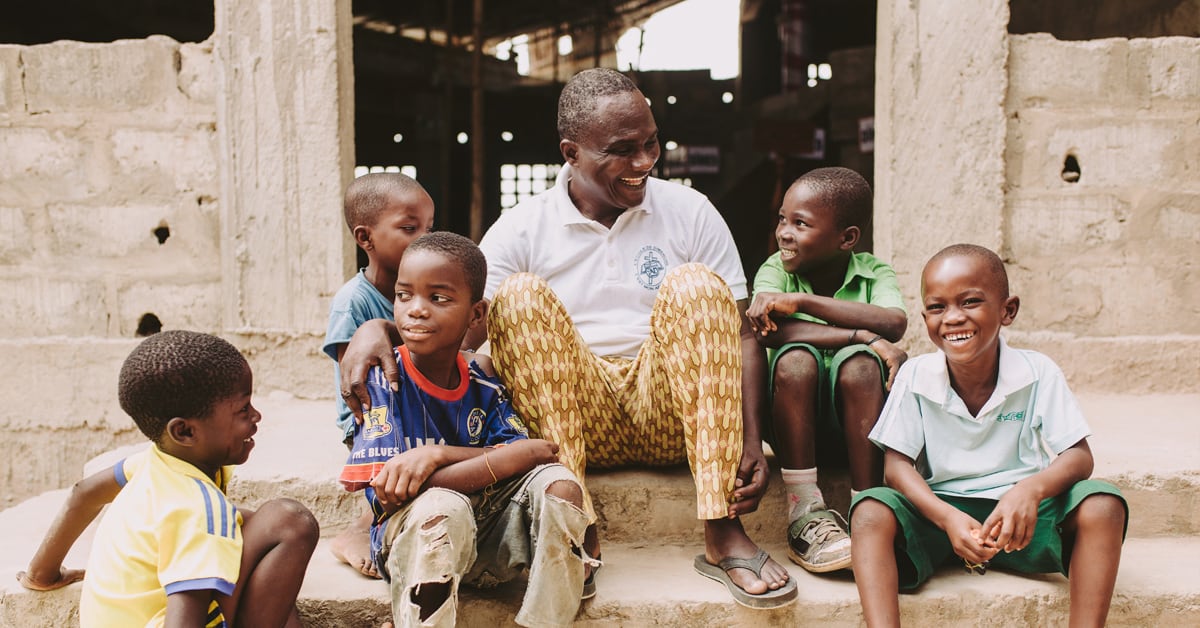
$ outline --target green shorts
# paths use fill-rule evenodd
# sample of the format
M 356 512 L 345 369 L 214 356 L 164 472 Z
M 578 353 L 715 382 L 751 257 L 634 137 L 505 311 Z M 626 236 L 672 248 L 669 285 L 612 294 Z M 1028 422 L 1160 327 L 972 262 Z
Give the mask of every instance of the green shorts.
M 1062 524 L 1070 513 L 1087 497 L 1097 494 L 1110 494 L 1120 499 L 1126 508 L 1125 529 L 1128 524 L 1128 507 L 1118 488 L 1108 483 L 1097 480 L 1086 480 L 1075 483 L 1067 492 L 1041 501 L 1038 510 L 1038 520 L 1031 542 L 1024 549 L 1010 553 L 1000 552 L 989 562 L 990 566 L 1026 573 L 1060 573 L 1067 576 L 1070 560 L 1070 547 L 1063 548 Z M 876 487 L 861 492 L 851 501 L 850 512 L 864 499 L 874 499 L 890 507 L 897 519 L 900 532 L 895 542 L 900 590 L 915 589 L 927 580 L 938 566 L 955 555 L 947 534 L 927 519 L 898 491 L 885 487 Z M 996 506 L 998 500 L 937 495 L 944 501 L 982 523 Z
M 774 389 L 774 377 L 777 360 L 786 352 L 795 349 L 806 349 L 813 355 L 819 368 L 819 372 L 816 426 L 820 429 L 841 431 L 841 422 L 837 412 L 837 402 L 836 389 L 837 375 L 843 363 L 852 356 L 863 352 L 875 358 L 880 368 L 880 385 L 882 389 L 886 384 L 888 372 L 886 364 L 874 351 L 864 344 L 849 345 L 837 350 L 822 350 L 806 343 L 787 343 L 771 353 L 769 360 L 768 381 L 769 401 L 773 399 Z

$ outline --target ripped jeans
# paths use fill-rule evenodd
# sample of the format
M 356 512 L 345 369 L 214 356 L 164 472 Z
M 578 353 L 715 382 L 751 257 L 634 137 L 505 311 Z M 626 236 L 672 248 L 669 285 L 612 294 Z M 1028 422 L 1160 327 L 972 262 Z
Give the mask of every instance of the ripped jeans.
M 459 583 L 485 588 L 513 579 L 528 567 L 528 586 L 515 621 L 522 627 L 570 626 L 578 610 L 583 587 L 585 561 L 598 566 L 599 562 L 585 556 L 581 546 L 589 517 L 569 502 L 546 493 L 548 486 L 561 480 L 579 485 L 574 475 L 560 464 L 549 464 L 470 496 L 446 489 L 430 488 L 386 520 L 383 549 L 377 561 L 390 585 L 393 618 L 398 628 L 410 626 L 455 626 Z M 422 583 L 448 583 L 451 589 L 445 602 L 422 622 L 412 595 Z

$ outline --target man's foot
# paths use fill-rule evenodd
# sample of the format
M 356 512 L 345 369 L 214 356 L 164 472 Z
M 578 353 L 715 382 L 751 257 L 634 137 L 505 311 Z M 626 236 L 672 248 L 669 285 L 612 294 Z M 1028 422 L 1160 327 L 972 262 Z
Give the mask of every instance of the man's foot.
M 716 519 L 705 521 L 705 550 L 704 561 L 711 565 L 719 565 L 728 559 L 739 559 L 751 561 L 758 557 L 761 550 L 746 534 L 739 519 Z M 756 571 L 746 567 L 736 565 L 722 571 L 731 583 L 751 596 L 761 596 L 769 592 L 785 589 L 795 592 L 795 584 L 784 567 L 767 556 Z
M 851 567 L 851 541 L 846 529 L 846 522 L 836 511 L 825 509 L 809 512 L 791 523 L 787 533 L 790 559 L 810 572 L 823 573 Z
M 369 532 L 353 527 L 344 531 L 331 541 L 330 549 L 334 556 L 354 568 L 367 577 L 377 579 L 381 577 L 371 556 Z

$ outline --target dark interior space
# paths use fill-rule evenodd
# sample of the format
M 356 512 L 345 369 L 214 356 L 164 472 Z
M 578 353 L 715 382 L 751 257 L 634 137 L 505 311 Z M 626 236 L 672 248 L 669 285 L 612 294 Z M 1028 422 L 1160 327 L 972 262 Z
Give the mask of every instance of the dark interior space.
M 626 30 L 680 0 L 606 0 L 585 3 L 563 0 L 485 2 L 483 20 L 475 24 L 472 0 L 414 0 L 410 1 L 354 0 L 355 146 L 357 167 L 412 167 L 437 204 L 438 227 L 468 234 L 472 214 L 473 146 L 483 141 L 481 222 L 486 228 L 513 199 L 513 167 L 534 168 L 532 191 L 527 180 L 516 180 L 519 194 L 538 191 L 540 174 L 550 181 L 561 160 L 554 120 L 560 83 L 578 70 L 611 61 L 614 42 Z M 651 101 L 663 143 L 674 142 L 679 150 L 663 150 L 657 175 L 681 180 L 707 194 L 728 220 L 750 276 L 774 246 L 772 232 L 780 196 L 793 179 L 811 168 L 838 164 L 853 168 L 872 181 L 872 153 L 860 143 L 860 125 L 873 115 L 873 65 L 876 5 L 874 0 L 742 0 L 740 76 L 725 80 L 712 80 L 707 70 L 628 72 Z M 52 6 L 26 2 L 10 8 L 0 27 L 0 42 L 32 45 L 62 39 L 96 42 L 163 34 L 185 42 L 203 41 L 213 33 L 212 1 L 122 0 L 101 4 L 70 0 Z M 501 60 L 489 53 L 498 41 L 523 34 L 549 42 L 559 33 L 575 33 L 577 50 L 567 58 L 555 59 L 550 78 L 519 75 L 515 60 Z M 472 109 L 472 58 L 476 36 L 485 44 L 479 83 L 483 105 L 477 118 Z M 818 64 L 829 64 L 833 76 L 814 76 Z M 870 249 L 869 234 L 860 248 Z

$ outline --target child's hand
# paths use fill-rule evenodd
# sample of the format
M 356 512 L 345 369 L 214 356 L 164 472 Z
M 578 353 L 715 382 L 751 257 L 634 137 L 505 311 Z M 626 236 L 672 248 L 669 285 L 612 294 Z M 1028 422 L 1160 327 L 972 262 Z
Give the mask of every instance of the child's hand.
M 874 341 L 870 346 L 875 352 L 884 362 L 888 369 L 888 376 L 885 387 L 890 392 L 897 373 L 900 367 L 907 359 L 907 353 L 886 339 L 881 338 Z
M 408 450 L 389 459 L 382 469 L 370 483 L 376 492 L 377 497 L 384 506 L 397 506 L 417 496 L 426 480 L 442 465 L 438 446 L 423 446 Z
M 507 447 L 514 447 L 519 449 L 523 453 L 528 456 L 533 466 L 558 462 L 558 454 L 559 448 L 556 443 L 542 439 L 525 439 L 508 444 Z
M 984 542 L 997 552 L 1001 550 L 1008 552 L 1024 549 L 1031 541 L 1036 528 L 1039 500 L 1027 486 L 1019 482 L 1002 497 L 983 525 Z
M 85 570 L 81 569 L 74 569 L 60 568 L 56 575 L 57 579 L 50 581 L 35 581 L 31 576 L 29 572 L 21 571 L 16 574 L 16 579 L 24 588 L 35 591 L 44 592 L 58 589 L 82 580 L 85 575 Z
M 974 519 L 965 513 L 957 510 L 945 525 L 944 530 L 948 536 L 954 550 L 958 556 L 973 563 L 980 564 L 990 561 L 998 551 L 985 544 L 981 525 Z
M 755 295 L 753 302 L 745 313 L 753 331 L 764 336 L 776 330 L 777 326 L 770 316 L 772 312 L 785 316 L 793 314 L 798 310 L 797 305 L 791 294 L 777 293 L 760 293 Z

